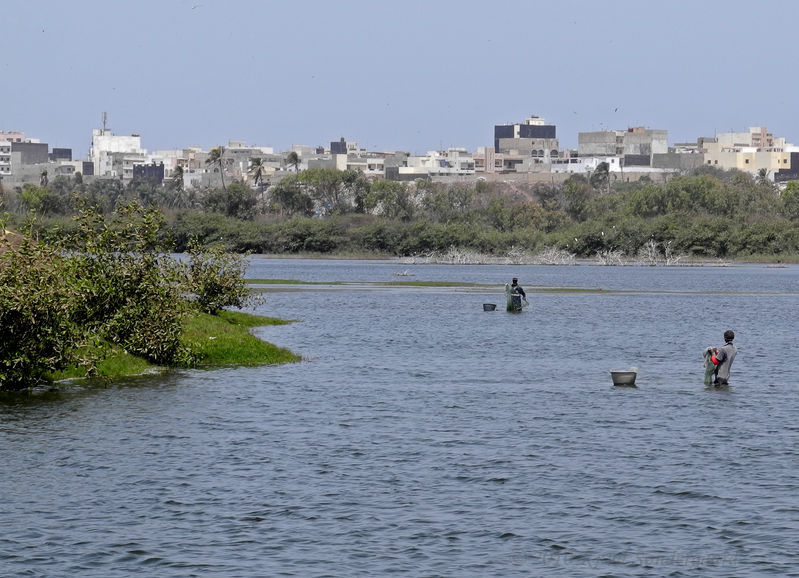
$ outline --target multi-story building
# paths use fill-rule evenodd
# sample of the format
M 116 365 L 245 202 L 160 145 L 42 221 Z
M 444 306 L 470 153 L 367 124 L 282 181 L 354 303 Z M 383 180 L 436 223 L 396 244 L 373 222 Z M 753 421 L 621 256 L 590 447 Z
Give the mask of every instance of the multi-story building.
M 268 168 L 273 170 L 273 166 L 275 162 L 273 147 L 267 147 L 247 146 L 244 142 L 238 141 L 229 141 L 223 152 L 222 159 L 226 170 L 225 177 L 242 180 L 247 179 L 253 158 L 258 158 L 262 160 L 265 172 Z
M 35 140 L 30 139 L 22 142 L 11 142 L 11 149 L 12 153 L 18 153 L 19 157 L 18 164 L 23 165 L 45 164 L 49 162 L 48 144 L 39 142 Z
M 450 148 L 445 151 L 431 151 L 425 156 L 408 156 L 402 166 L 397 167 L 397 177 L 401 180 L 411 180 L 422 177 L 449 176 L 460 176 L 473 175 L 475 171 L 475 161 L 472 155 L 463 148 Z
M 667 130 L 655 130 L 642 127 L 631 127 L 624 131 L 618 130 L 612 130 L 578 133 L 578 157 L 623 157 L 622 165 L 626 167 L 631 166 L 651 166 L 653 154 L 668 153 Z
M 751 147 L 770 152 L 782 152 L 786 145 L 785 138 L 780 137 L 776 138 L 763 127 L 758 126 L 749 128 L 748 132 L 739 132 L 717 133 L 715 140 L 722 149 L 732 149 L 746 147 Z
M 165 167 L 163 162 L 159 163 L 154 162 L 150 164 L 138 164 L 133 166 L 133 178 L 140 180 L 145 180 L 159 185 L 163 183 L 165 172 Z
M 49 160 L 52 162 L 59 162 L 63 161 L 70 162 L 72 161 L 72 148 L 63 148 L 53 147 L 49 155 Z
M 20 131 L 0 131 L 0 141 L 15 142 L 25 142 L 25 137 L 24 132 Z
M 118 177 L 129 179 L 133 179 L 133 165 L 138 164 L 144 164 L 146 160 L 146 150 L 141 147 L 141 137 L 137 133 L 129 136 L 121 136 L 113 135 L 109 129 L 93 129 L 92 134 L 92 144 L 89 155 L 89 159 L 94 165 L 94 175 Z
M 763 127 L 750 127 L 748 132 L 738 132 L 718 133 L 714 139 L 702 139 L 703 164 L 727 170 L 734 169 L 755 173 L 761 170 L 765 170 L 772 174 L 781 171 L 788 171 L 798 167 L 792 167 L 791 152 L 796 152 L 796 147 L 786 142 L 785 138 L 780 137 L 776 138 Z
M 0 178 L 11 174 L 11 142 L 6 140 L 0 140 Z
M 550 159 L 559 157 L 559 145 L 556 134 L 556 125 L 546 124 L 545 118 L 533 115 L 527 118 L 523 123 L 504 125 L 494 125 L 494 152 L 509 157 L 533 158 L 542 163 L 549 163 Z

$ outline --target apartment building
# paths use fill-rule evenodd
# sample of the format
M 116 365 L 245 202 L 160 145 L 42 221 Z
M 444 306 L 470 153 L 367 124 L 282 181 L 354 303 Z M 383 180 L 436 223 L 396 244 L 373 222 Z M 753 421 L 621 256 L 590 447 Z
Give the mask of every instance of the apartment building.
M 440 176 L 460 176 L 473 175 L 475 171 L 475 161 L 472 155 L 465 148 L 450 148 L 445 151 L 429 151 L 425 156 L 410 156 L 405 160 L 404 165 L 397 167 L 397 179 L 402 180 L 413 180 L 417 178 Z
M 0 177 L 10 175 L 11 173 L 11 142 L 7 140 L 0 140 Z
M 0 130 L 0 141 L 15 142 L 25 142 L 25 136 L 24 132 L 20 131 L 4 131 Z
M 94 175 L 101 176 L 121 177 L 122 179 L 129 180 L 133 178 L 133 166 L 137 164 L 145 164 L 147 151 L 141 147 L 141 137 L 137 133 L 129 136 L 121 136 L 115 135 L 108 129 L 103 129 L 93 129 L 92 134 L 92 144 L 89 155 L 89 160 L 94 166 Z
M 556 133 L 556 125 L 547 124 L 544 118 L 534 115 L 525 119 L 522 123 L 502 125 L 494 125 L 494 152 L 502 155 L 506 162 L 503 166 L 503 170 L 512 170 L 514 164 L 519 164 L 528 158 L 534 159 L 538 163 L 549 163 L 551 159 L 559 157 L 559 145 Z
M 578 157 L 607 157 L 614 156 L 623 158 L 622 164 L 626 167 L 637 166 L 652 166 L 652 159 L 654 154 L 668 153 L 667 130 L 647 129 L 643 127 L 631 127 L 626 130 L 612 130 L 578 133 Z
M 766 127 L 750 127 L 746 132 L 734 132 L 718 133 L 714 139 L 703 139 L 701 146 L 703 156 L 703 164 L 727 170 L 734 169 L 755 173 L 764 170 L 773 173 L 780 171 L 788 171 L 799 167 L 792 167 L 792 152 L 796 152 L 798 148 L 786 142 L 785 138 L 773 136 Z

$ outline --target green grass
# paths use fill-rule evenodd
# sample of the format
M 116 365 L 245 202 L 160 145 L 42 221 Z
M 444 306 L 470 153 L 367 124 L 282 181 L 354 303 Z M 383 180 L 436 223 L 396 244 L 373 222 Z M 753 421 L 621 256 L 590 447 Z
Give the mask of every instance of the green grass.
M 97 377 L 107 378 L 118 376 L 143 374 L 156 368 L 151 363 L 144 359 L 135 356 L 107 342 L 103 342 L 98 346 L 83 352 L 101 360 L 97 364 Z M 86 377 L 86 368 L 81 366 L 73 366 L 46 376 L 48 380 L 55 381 L 69 379 Z
M 281 348 L 259 339 L 250 334 L 249 328 L 259 326 L 285 324 L 287 321 L 237 312 L 223 311 L 217 316 L 200 313 L 193 313 L 186 320 L 182 341 L 197 357 L 197 366 L 253 365 L 295 362 L 302 359 L 287 349 Z

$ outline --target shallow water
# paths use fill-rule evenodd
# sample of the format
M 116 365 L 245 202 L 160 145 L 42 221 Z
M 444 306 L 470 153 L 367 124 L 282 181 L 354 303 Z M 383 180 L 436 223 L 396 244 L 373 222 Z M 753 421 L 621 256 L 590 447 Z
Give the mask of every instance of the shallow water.
M 623 576 L 796 576 L 799 523 L 797 383 L 785 356 L 797 351 L 796 312 L 799 299 L 799 268 L 736 267 L 703 268 L 444 266 L 365 262 L 255 259 L 248 276 L 320 282 L 443 280 L 496 284 L 496 288 L 376 288 L 372 286 L 309 285 L 268 293 L 260 313 L 299 320 L 295 324 L 256 329 L 257 335 L 302 354 L 304 362 L 283 366 L 182 372 L 126 380 L 111 387 L 78 387 L 33 398 L 8 398 L 0 404 L 1 515 L 0 566 L 4 575 L 47 576 L 207 576 Z M 734 328 L 739 349 L 728 390 L 703 387 L 702 350 L 719 344 L 726 328 Z M 532 305 L 522 315 L 503 312 L 502 284 L 515 274 L 526 288 Z M 608 370 L 638 366 L 638 388 L 613 388 Z M 600 292 L 554 292 L 553 287 L 604 289 Z M 500 305 L 495 313 L 481 310 L 486 302 Z

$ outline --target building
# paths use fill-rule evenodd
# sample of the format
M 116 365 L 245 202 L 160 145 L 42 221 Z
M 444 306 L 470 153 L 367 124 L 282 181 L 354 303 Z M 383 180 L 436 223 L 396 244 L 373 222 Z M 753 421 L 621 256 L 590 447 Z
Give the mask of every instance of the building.
M 72 148 L 58 148 L 54 147 L 49 155 L 49 160 L 53 162 L 66 161 L 72 161 Z
M 25 142 L 25 137 L 24 132 L 18 131 L 0 131 L 0 141 L 15 142 Z
M 139 180 L 144 180 L 149 181 L 158 185 L 162 184 L 164 180 L 165 168 L 163 162 L 159 163 L 154 162 L 150 164 L 139 164 L 133 166 L 133 178 Z
M 624 131 L 612 130 L 578 133 L 578 157 L 621 157 L 623 166 L 627 167 L 636 166 L 652 166 L 653 154 L 663 154 L 668 152 L 667 131 L 648 129 L 641 127 L 631 127 Z
M 717 133 L 715 140 L 722 149 L 733 149 L 738 148 L 751 147 L 771 152 L 782 152 L 786 145 L 785 139 L 780 137 L 776 139 L 765 127 L 758 126 L 749 128 L 747 132 L 739 132 Z
M 48 144 L 29 140 L 22 142 L 11 142 L 11 153 L 19 153 L 19 163 L 23 165 L 42 164 L 49 162 Z
M 346 155 L 348 152 L 348 148 L 347 143 L 343 137 L 341 137 L 340 141 L 334 141 L 330 143 L 330 150 L 331 154 L 342 154 Z
M 6 140 L 0 139 L 0 177 L 4 177 L 6 181 L 16 184 L 30 182 L 38 184 L 42 172 L 48 172 L 51 176 L 55 174 L 70 174 L 70 168 L 62 168 L 50 162 L 48 151 L 48 144 L 40 142 L 36 139 L 26 139 L 23 132 L 13 132 L 9 133 L 0 133 L 14 140 Z
M 11 142 L 7 140 L 0 140 L 0 177 L 11 175 Z
M 113 135 L 110 130 L 104 128 L 92 130 L 92 144 L 89 155 L 89 159 L 94 165 L 94 175 L 117 177 L 127 180 L 133 179 L 133 166 L 137 164 L 144 164 L 146 160 L 146 150 L 141 147 L 141 137 L 137 133 L 129 136 L 121 136 Z
M 664 169 L 682 172 L 689 172 L 698 168 L 704 164 L 704 156 L 700 150 L 693 149 L 681 146 L 670 147 L 668 153 L 654 153 L 652 156 L 652 169 Z
M 262 160 L 264 171 L 273 172 L 277 164 L 275 155 L 272 147 L 267 147 L 247 146 L 244 142 L 238 141 L 229 141 L 227 147 L 224 148 L 222 158 L 225 169 L 225 178 L 229 178 L 241 180 L 247 180 L 251 164 L 252 158 L 258 158 Z
M 420 178 L 439 176 L 466 176 L 475 174 L 475 161 L 472 155 L 463 148 L 450 148 L 445 151 L 430 151 L 426 156 L 408 156 L 403 165 L 397 167 L 397 180 L 413 180 Z
M 776 138 L 763 127 L 750 127 L 748 132 L 738 132 L 718 133 L 714 139 L 701 139 L 701 147 L 703 155 L 703 164 L 726 170 L 735 169 L 753 173 L 765 170 L 770 173 L 775 174 L 781 171 L 786 174 L 799 168 L 792 165 L 792 150 L 797 149 L 781 137 Z
M 773 174 L 774 180 L 777 183 L 783 183 L 789 181 L 799 181 L 799 150 L 795 151 L 792 150 L 787 152 L 790 156 L 790 167 L 776 170 Z
M 551 158 L 557 158 L 559 154 L 559 146 L 556 134 L 556 126 L 547 124 L 544 118 L 533 115 L 522 123 L 505 125 L 494 125 L 494 152 L 503 155 L 538 159 L 539 162 L 548 163 Z

